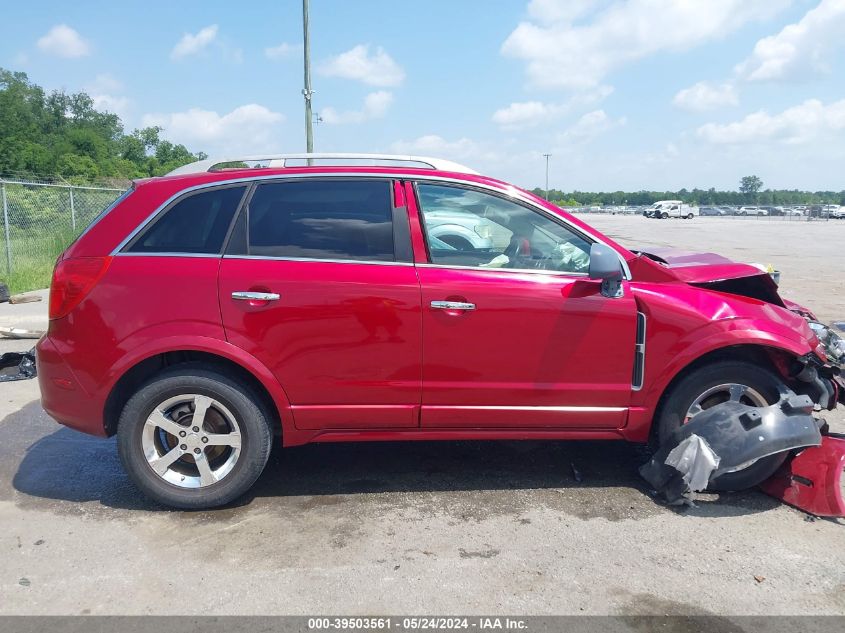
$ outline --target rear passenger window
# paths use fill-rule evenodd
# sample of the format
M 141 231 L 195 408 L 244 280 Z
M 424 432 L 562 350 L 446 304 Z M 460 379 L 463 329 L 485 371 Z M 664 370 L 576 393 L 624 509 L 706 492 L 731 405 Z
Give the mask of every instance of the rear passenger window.
M 220 252 L 232 220 L 245 191 L 245 185 L 211 190 L 193 194 L 179 201 L 160 217 L 128 247 L 128 252 L 145 253 L 183 253 L 216 254 Z
M 391 204 L 390 181 L 359 181 L 311 180 L 295 182 L 263 184 L 258 187 L 249 204 L 248 221 L 248 255 L 257 256 L 295 258 L 374 261 L 395 261 Z

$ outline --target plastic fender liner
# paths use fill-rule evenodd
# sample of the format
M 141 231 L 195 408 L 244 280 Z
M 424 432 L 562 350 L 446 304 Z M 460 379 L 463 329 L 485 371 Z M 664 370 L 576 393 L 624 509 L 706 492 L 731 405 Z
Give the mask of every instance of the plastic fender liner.
M 709 477 L 710 482 L 723 474 L 739 470 L 764 457 L 787 451 L 820 445 L 822 441 L 819 422 L 812 415 L 814 404 L 809 396 L 800 396 L 784 388 L 779 402 L 771 406 L 758 408 L 731 401 L 710 408 L 696 416 L 692 421 L 675 430 L 647 464 L 640 467 L 640 473 L 668 502 L 676 502 L 689 492 L 688 482 L 691 473 L 679 471 L 665 462 L 671 451 L 694 435 L 703 440 L 718 459 Z
M 817 516 L 834 517 L 845 517 L 845 501 L 843 487 L 845 483 L 845 436 L 825 436 L 822 440 L 821 446 L 808 448 L 802 451 L 796 456 L 786 461 L 774 475 L 760 485 L 761 490 L 770 495 L 801 510 Z

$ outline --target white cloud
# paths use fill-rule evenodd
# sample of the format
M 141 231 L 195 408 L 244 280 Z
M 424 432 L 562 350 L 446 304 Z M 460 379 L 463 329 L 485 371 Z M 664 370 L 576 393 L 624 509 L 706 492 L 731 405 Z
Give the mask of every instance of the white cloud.
M 96 76 L 94 80 L 88 83 L 84 87 L 87 93 L 115 93 L 123 90 L 123 84 L 111 75 L 107 73 L 101 73 Z
M 121 117 L 121 119 L 125 118 L 129 110 L 131 101 L 126 97 L 120 96 L 115 96 L 107 94 L 90 94 L 91 98 L 94 104 L 95 109 L 116 114 Z
M 739 121 L 726 124 L 708 123 L 698 128 L 697 137 L 714 144 L 749 144 L 775 142 L 797 145 L 806 143 L 821 138 L 825 135 L 845 129 L 845 99 L 826 105 L 815 99 L 811 99 L 773 115 L 763 110 L 751 114 Z
M 216 152 L 223 154 L 276 150 L 280 148 L 279 125 L 286 119 L 283 115 L 258 104 L 249 104 L 238 107 L 226 114 L 221 115 L 214 111 L 193 108 L 186 111 L 166 114 L 147 114 L 142 119 L 142 126 L 161 126 L 164 130 L 164 137 L 174 142 L 183 144 L 195 151 Z
M 626 123 L 626 117 L 621 117 L 615 120 L 608 116 L 604 110 L 599 109 L 585 114 L 581 117 L 571 126 L 560 135 L 561 142 L 570 142 L 587 143 L 594 139 L 594 138 Z
M 598 0 L 530 0 L 528 7 L 528 14 L 533 18 L 546 23 L 568 21 L 572 21 L 586 14 L 598 4 Z
M 576 89 L 590 88 L 600 84 L 608 74 L 629 63 L 665 51 L 676 52 L 689 50 L 703 43 L 721 38 L 749 21 L 767 18 L 788 4 L 790 0 L 710 0 L 697 2 L 672 0 L 628 0 L 614 3 L 594 14 L 591 20 L 583 24 L 573 24 L 574 17 L 582 17 L 594 4 L 580 2 L 568 9 L 565 2 L 534 2 L 529 7 L 533 21 L 521 22 L 502 45 L 502 54 L 526 61 L 530 83 L 537 86 Z
M 705 81 L 701 81 L 688 88 L 679 91 L 673 99 L 673 104 L 682 109 L 693 112 L 703 112 L 724 106 L 737 105 L 739 101 L 733 84 L 728 82 L 720 84 L 715 84 Z
M 203 28 L 196 34 L 186 33 L 183 36 L 171 51 L 170 57 L 175 60 L 199 53 L 202 51 L 216 39 L 218 32 L 218 25 L 214 24 Z
M 319 68 L 319 72 L 325 76 L 345 78 L 360 81 L 369 85 L 383 87 L 400 85 L 405 77 L 404 71 L 390 56 L 382 47 L 376 47 L 374 54 L 370 55 L 370 45 L 361 44 L 324 62 Z
M 292 45 L 286 42 L 284 42 L 276 46 L 264 48 L 265 55 L 268 59 L 275 60 L 279 60 L 291 58 L 299 54 L 302 49 L 301 45 Z
M 532 127 L 558 118 L 570 112 L 575 108 L 589 106 L 602 100 L 611 94 L 614 90 L 609 86 L 601 86 L 596 89 L 578 93 L 562 103 L 546 103 L 538 101 L 515 102 L 504 108 L 497 110 L 492 116 L 492 121 L 506 129 L 512 130 Z
M 393 94 L 387 91 L 380 91 L 368 94 L 365 98 L 362 110 L 358 111 L 351 111 L 339 112 L 335 109 L 331 107 L 324 108 L 320 113 L 323 122 L 330 125 L 345 124 L 353 124 L 362 123 L 374 119 L 383 118 L 387 112 L 393 101 Z
M 72 28 L 64 24 L 60 24 L 55 26 L 46 34 L 37 40 L 37 45 L 40 50 L 48 54 L 66 58 L 80 58 L 91 54 L 91 46 L 89 42 L 82 38 L 80 34 Z
M 804 78 L 808 75 L 828 71 L 828 62 L 833 58 L 835 49 L 845 46 L 845 0 L 822 0 L 817 6 L 806 13 L 799 22 L 786 25 L 779 33 L 762 39 L 757 42 L 751 55 L 736 67 L 736 72 L 740 77 L 749 81 L 759 81 Z

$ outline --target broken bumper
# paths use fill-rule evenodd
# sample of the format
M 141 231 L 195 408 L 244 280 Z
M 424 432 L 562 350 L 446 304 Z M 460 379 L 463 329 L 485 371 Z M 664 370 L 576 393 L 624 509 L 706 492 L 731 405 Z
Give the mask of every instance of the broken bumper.
M 845 517 L 845 502 L 843 488 L 845 484 L 845 438 L 837 436 L 824 436 L 820 446 L 807 448 L 791 459 L 786 461 L 774 475 L 760 485 L 761 489 L 768 494 L 804 511 L 817 516 L 836 517 Z

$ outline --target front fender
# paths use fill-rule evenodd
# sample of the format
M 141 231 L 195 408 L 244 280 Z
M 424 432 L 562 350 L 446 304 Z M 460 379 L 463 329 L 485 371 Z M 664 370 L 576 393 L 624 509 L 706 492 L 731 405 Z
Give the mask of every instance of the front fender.
M 742 345 L 779 350 L 796 357 L 800 357 L 813 351 L 808 341 L 803 341 L 793 331 L 782 328 L 771 322 L 737 318 L 728 320 L 712 322 L 678 339 L 665 354 L 670 361 L 647 376 L 646 383 L 647 387 L 640 392 L 642 398 L 635 405 L 654 407 L 668 385 L 682 370 L 701 357 L 721 349 Z M 649 359 L 647 348 L 646 361 L 648 367 Z

